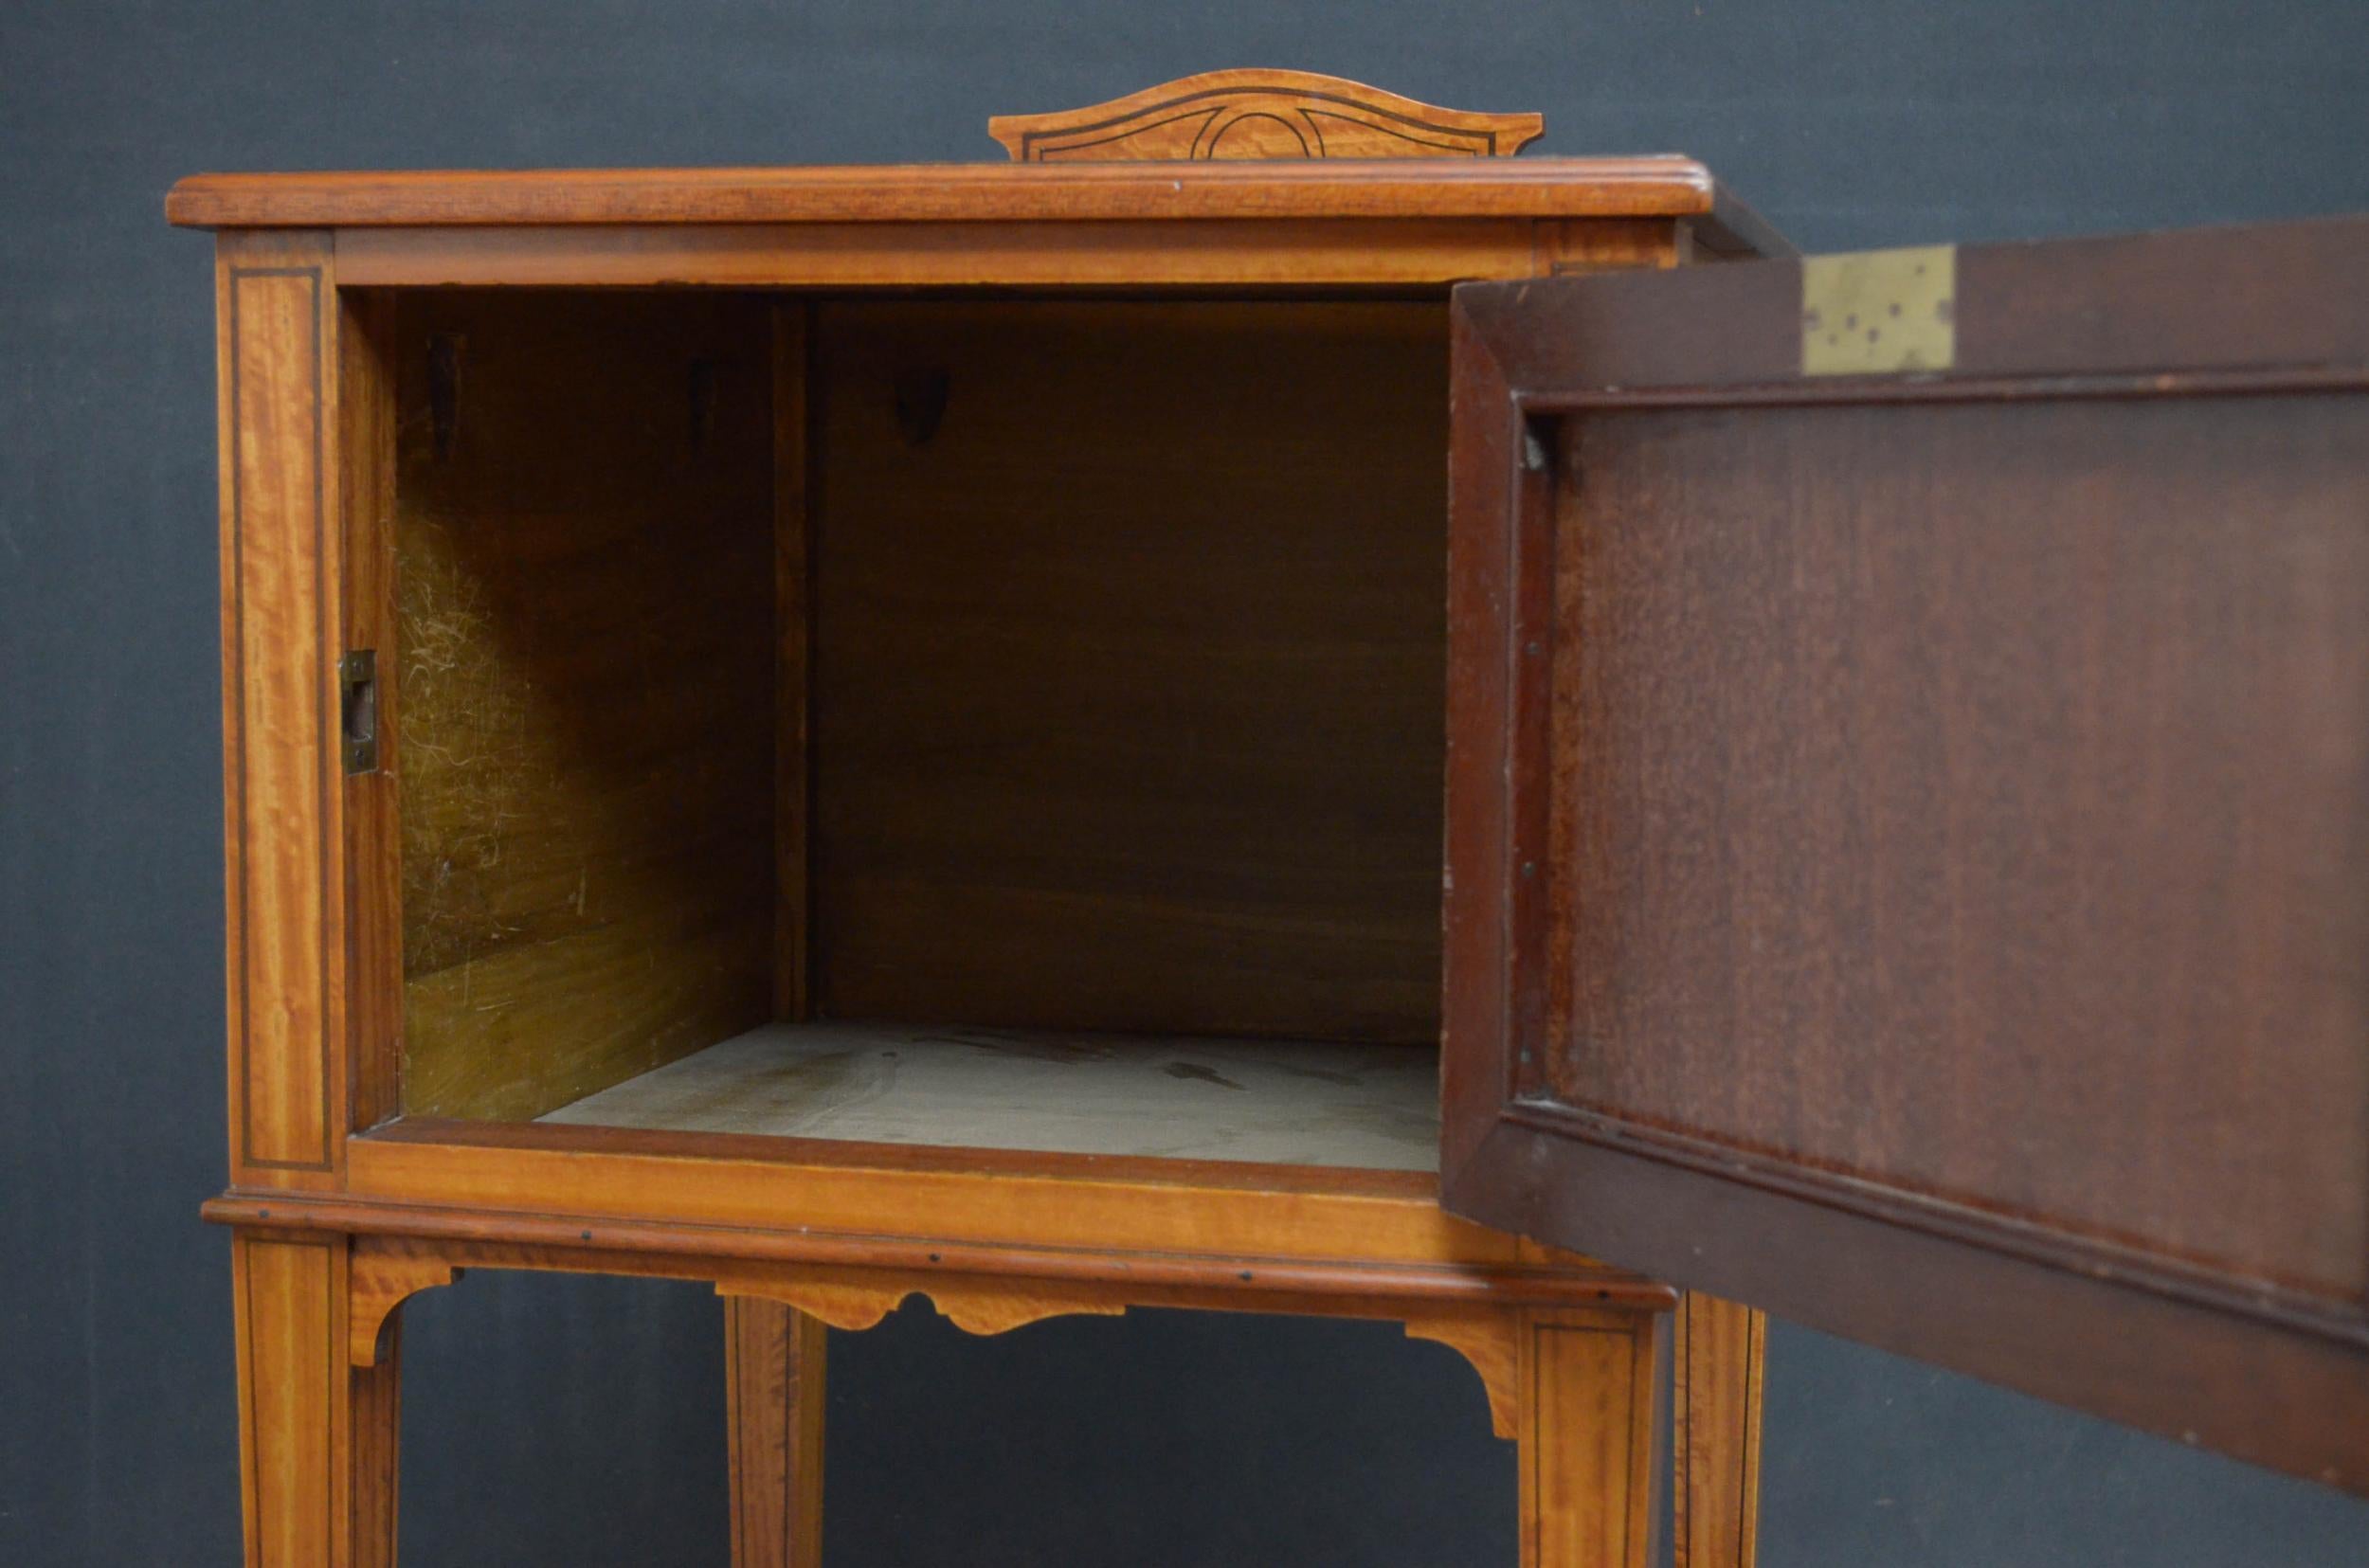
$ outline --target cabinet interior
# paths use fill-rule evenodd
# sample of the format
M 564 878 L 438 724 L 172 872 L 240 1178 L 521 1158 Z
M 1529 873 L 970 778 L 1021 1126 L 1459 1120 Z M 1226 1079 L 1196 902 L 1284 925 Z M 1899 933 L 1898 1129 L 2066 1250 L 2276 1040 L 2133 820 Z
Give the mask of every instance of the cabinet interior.
M 379 695 L 383 766 L 397 773 L 406 1115 L 1410 1169 L 1435 1162 L 1444 690 L 1446 313 L 1440 297 L 833 297 L 678 291 L 411 290 L 390 300 L 396 643 Z

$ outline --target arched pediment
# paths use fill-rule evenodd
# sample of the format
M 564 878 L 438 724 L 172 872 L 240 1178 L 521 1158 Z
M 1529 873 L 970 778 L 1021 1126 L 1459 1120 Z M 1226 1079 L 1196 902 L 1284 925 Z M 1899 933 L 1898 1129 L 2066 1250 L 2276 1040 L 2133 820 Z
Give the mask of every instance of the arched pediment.
M 1492 115 L 1444 109 L 1338 78 L 1298 71 L 1239 69 L 1198 74 L 1086 108 L 1040 115 L 994 117 L 988 132 L 1022 162 L 1082 161 L 1509 156 L 1543 134 L 1543 117 L 1536 114 Z

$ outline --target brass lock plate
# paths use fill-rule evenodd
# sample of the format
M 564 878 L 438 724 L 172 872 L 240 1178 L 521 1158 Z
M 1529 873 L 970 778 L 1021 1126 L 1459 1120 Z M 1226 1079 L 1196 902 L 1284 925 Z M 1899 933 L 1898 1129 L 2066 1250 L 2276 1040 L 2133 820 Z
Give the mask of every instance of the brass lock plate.
M 338 662 L 340 695 L 340 748 L 344 772 L 351 775 L 376 771 L 378 765 L 377 724 L 377 697 L 374 650 L 365 649 L 346 653 Z

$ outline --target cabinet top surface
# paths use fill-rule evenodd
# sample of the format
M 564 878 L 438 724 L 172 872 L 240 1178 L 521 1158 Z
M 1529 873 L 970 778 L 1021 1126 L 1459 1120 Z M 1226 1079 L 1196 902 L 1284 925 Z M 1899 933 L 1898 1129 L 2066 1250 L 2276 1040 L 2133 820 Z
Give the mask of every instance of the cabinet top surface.
M 174 185 L 166 214 L 176 225 L 206 227 L 755 224 L 910 222 L 1046 222 L 1252 219 L 1696 218 L 1737 232 L 1741 248 L 1760 249 L 1758 223 L 1692 158 L 1666 154 L 1614 157 L 1328 159 L 1317 161 L 1035 163 L 591 171 L 306 172 L 193 175 Z

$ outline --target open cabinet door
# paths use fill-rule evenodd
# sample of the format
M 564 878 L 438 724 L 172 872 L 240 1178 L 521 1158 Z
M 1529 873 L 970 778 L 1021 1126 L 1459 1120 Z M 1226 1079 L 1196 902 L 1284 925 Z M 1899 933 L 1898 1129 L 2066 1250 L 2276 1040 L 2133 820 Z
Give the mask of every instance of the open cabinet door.
M 2369 1491 L 2369 221 L 2070 241 L 1462 287 L 1455 298 L 1444 1196 L 1454 1212 L 2135 1425 L 2359 1491 Z

